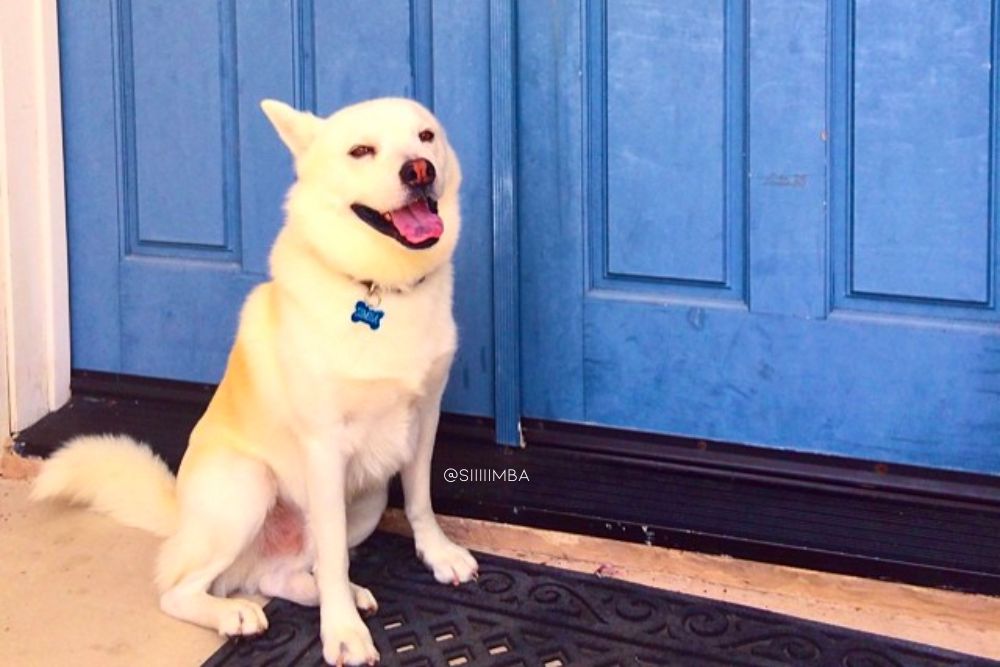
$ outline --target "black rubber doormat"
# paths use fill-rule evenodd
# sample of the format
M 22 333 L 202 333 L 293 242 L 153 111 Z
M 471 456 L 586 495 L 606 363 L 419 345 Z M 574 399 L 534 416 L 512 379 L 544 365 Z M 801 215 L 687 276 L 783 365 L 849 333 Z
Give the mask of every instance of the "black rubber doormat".
M 352 557 L 352 580 L 371 589 L 379 604 L 379 612 L 367 620 L 383 664 L 416 667 L 460 666 L 527 667 L 669 665 L 901 667 L 995 664 L 988 661 L 925 646 L 598 577 L 481 554 L 479 582 L 454 587 L 438 584 L 415 556 L 411 539 L 377 532 Z M 261 637 L 228 641 L 203 667 L 323 666 L 318 610 L 275 599 L 266 608 L 271 625 Z

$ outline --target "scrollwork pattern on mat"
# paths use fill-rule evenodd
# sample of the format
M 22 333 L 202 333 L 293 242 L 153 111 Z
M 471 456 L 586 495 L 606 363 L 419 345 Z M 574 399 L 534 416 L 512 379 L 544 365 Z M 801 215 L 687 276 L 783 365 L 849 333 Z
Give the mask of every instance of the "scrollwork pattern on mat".
M 477 582 L 455 587 L 440 585 L 414 555 L 413 540 L 379 533 L 352 556 L 351 579 L 371 589 L 379 602 L 379 613 L 366 621 L 383 657 L 394 655 L 399 647 L 408 647 L 404 665 L 442 665 L 441 657 L 469 656 L 470 664 L 671 665 L 727 666 L 731 665 L 815 667 L 939 667 L 989 664 L 981 660 L 933 648 L 820 624 L 727 603 L 632 585 L 619 581 L 479 554 L 480 576 Z M 263 637 L 226 644 L 207 665 L 214 667 L 275 667 L 282 665 L 322 666 L 322 651 L 318 636 L 319 610 L 275 600 L 266 608 L 272 625 Z

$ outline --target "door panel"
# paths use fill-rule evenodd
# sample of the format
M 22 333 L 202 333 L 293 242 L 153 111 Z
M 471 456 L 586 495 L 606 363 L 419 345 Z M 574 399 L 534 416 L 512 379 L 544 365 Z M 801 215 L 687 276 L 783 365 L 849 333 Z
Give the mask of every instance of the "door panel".
M 635 294 L 654 293 L 742 300 L 743 285 L 745 118 L 745 14 L 740 6 L 721 3 L 595 3 L 584 27 L 589 59 L 586 80 L 590 140 L 586 157 L 590 211 L 591 278 L 594 287 Z
M 848 62 L 847 85 L 851 115 L 847 141 L 852 142 L 851 191 L 853 201 L 849 266 L 850 292 L 878 296 L 896 296 L 987 304 L 989 299 L 991 69 L 991 10 L 989 1 L 933 3 L 933 9 L 905 0 L 858 1 L 846 24 L 848 43 L 839 47 Z
M 219 134 L 220 119 L 232 113 L 233 91 L 223 84 L 223 77 L 232 78 L 233 31 L 223 29 L 226 19 L 212 4 L 188 0 L 165 5 L 139 2 L 131 9 L 130 78 L 134 88 L 128 120 L 134 129 L 136 215 L 132 219 L 133 252 L 141 253 L 144 245 L 166 247 L 183 245 L 230 252 L 224 199 L 233 186 L 224 182 L 227 172 L 225 138 Z M 215 58 L 190 58 L 189 54 L 208 43 L 216 47 Z M 196 216 L 178 204 L 178 193 L 185 193 L 185 200 L 198 202 Z M 166 171 L 161 168 L 164 161 L 187 165 L 187 169 Z M 185 118 L 186 132 L 164 132 L 177 124 L 178 118 Z M 184 24 L 185 31 L 165 31 L 164 26 Z M 175 85 L 180 70 L 190 85 Z M 173 95 L 162 95 L 163 89 L 173 89 Z M 138 215 L 144 208 L 156 214 Z M 134 86 L 137 79 L 144 85 Z
M 405 0 L 381 1 L 376 7 L 368 0 L 341 0 L 337 2 L 313 1 L 313 19 L 312 28 L 314 32 L 316 80 L 323 83 L 317 87 L 317 107 L 327 109 L 336 109 L 351 102 L 389 94 L 413 94 L 413 69 L 411 46 L 411 4 Z
M 989 1 L 937 4 L 934 14 L 924 17 L 906 2 L 840 4 L 834 18 L 834 72 L 831 117 L 833 130 L 831 200 L 833 238 L 836 245 L 834 307 L 936 319 L 956 318 L 997 322 L 995 179 L 993 172 L 996 78 L 993 73 L 995 20 Z
M 73 367 L 208 382 L 219 380 L 236 327 L 239 306 L 248 291 L 267 276 L 267 254 L 281 223 L 281 203 L 292 177 L 291 160 L 257 105 L 270 96 L 327 114 L 344 104 L 379 95 L 417 96 L 430 105 L 440 104 L 440 115 L 463 162 L 465 230 L 458 254 L 456 308 L 462 341 L 446 403 L 448 410 L 486 415 L 492 413 L 492 336 L 490 272 L 491 248 L 490 212 L 488 3 L 420 0 L 382 2 L 377 13 L 361 0 L 334 3 L 290 0 L 244 3 L 227 0 L 216 3 L 113 0 L 108 3 L 59 3 L 70 249 Z M 433 58 L 440 49 L 464 58 Z
M 1000 331 L 996 301 L 996 220 L 993 207 L 994 9 L 988 2 L 966 3 L 845 2 L 816 0 L 700 3 L 693 17 L 685 3 L 591 1 L 522 11 L 520 49 L 558 59 L 554 68 L 522 54 L 522 247 L 526 412 L 529 416 L 920 464 L 1000 473 Z M 586 206 L 571 204 L 579 192 Z
M 607 8 L 605 35 L 588 34 L 586 39 L 604 42 L 605 63 L 598 68 L 604 80 L 589 83 L 606 91 L 603 106 L 607 124 L 605 150 L 587 157 L 597 162 L 606 154 L 607 206 L 607 274 L 700 283 L 726 283 L 725 153 L 726 45 L 726 15 L 723 1 L 689 0 L 685 2 L 610 3 Z M 685 63 L 674 69 L 670 63 Z

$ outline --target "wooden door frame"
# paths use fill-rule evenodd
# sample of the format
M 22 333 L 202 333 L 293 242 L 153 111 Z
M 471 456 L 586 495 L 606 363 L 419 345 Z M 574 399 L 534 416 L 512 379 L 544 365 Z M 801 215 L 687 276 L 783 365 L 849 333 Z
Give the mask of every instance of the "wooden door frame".
M 496 442 L 503 445 L 525 447 L 521 430 L 521 395 L 520 316 L 517 216 L 516 207 L 516 101 L 515 97 L 516 7 L 506 0 L 490 0 L 490 44 L 491 175 L 492 195 L 494 347 L 494 417 Z
M 0 416 L 8 415 L 7 433 L 21 430 L 68 400 L 70 376 L 70 326 L 58 33 L 57 0 L 37 0 L 33 2 L 0 3 L 0 290 L 1 332 L 4 363 L 0 363 L 0 377 L 7 397 Z

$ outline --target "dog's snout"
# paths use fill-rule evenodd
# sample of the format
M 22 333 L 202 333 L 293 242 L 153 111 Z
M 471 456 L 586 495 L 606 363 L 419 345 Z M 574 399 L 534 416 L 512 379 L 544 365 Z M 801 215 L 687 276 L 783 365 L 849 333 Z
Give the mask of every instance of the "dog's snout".
M 434 166 L 430 161 L 423 158 L 417 158 L 405 162 L 400 171 L 400 179 L 406 185 L 412 187 L 424 187 L 430 185 L 435 181 L 436 173 Z

